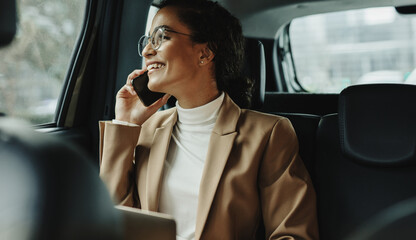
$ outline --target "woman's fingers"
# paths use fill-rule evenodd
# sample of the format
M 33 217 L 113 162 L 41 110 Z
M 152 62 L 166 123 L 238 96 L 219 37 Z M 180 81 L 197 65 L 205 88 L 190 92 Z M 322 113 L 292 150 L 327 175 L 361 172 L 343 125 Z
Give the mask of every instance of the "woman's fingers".
M 169 94 L 165 94 L 162 98 L 163 102 L 163 105 L 162 106 L 167 103 L 168 99 L 172 96 Z
M 146 69 L 137 69 L 135 70 L 129 74 L 126 81 L 126 85 L 131 85 L 131 80 L 137 77 L 138 76 L 139 76 L 145 72 L 146 72 Z
M 117 96 L 117 97 L 126 98 L 134 97 L 136 94 L 132 86 L 130 85 L 125 85 L 118 91 Z
M 132 83 L 131 85 L 133 79 L 141 75 L 145 72 L 146 72 L 146 69 L 136 69 L 128 75 L 125 86 L 126 86 L 126 90 L 130 92 L 131 95 L 135 95 L 136 93 L 133 88 Z
M 158 99 L 158 100 L 148 107 L 149 108 L 157 111 L 160 108 L 167 103 L 168 99 L 172 96 L 169 94 L 165 94 L 162 98 Z
M 130 93 L 132 95 L 136 95 L 137 94 L 134 89 L 132 85 L 127 85 L 126 88 Z
M 117 94 L 116 105 L 116 119 L 129 122 L 134 123 L 141 125 L 152 115 L 167 102 L 170 96 L 169 94 L 166 94 L 151 105 L 147 107 L 142 104 L 137 95 L 131 83 L 131 80 L 144 73 L 147 70 L 144 69 L 140 70 L 135 70 L 128 75 L 126 83 L 119 91 Z

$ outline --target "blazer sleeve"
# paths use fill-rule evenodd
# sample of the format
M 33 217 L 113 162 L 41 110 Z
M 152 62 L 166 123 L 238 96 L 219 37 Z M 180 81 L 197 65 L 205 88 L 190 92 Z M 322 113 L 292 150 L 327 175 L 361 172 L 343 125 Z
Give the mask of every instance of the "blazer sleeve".
M 289 120 L 284 117 L 276 122 L 271 132 L 260 169 L 259 184 L 263 218 L 265 228 L 266 239 L 319 239 L 316 205 L 316 195 L 309 175 L 298 153 L 298 141 L 294 130 Z
M 135 175 L 134 154 L 140 133 L 141 127 L 139 126 L 127 126 L 104 121 L 106 122 L 100 122 L 100 177 L 106 185 L 111 197 L 115 203 L 127 206 L 141 208 L 138 199 L 135 181 Z

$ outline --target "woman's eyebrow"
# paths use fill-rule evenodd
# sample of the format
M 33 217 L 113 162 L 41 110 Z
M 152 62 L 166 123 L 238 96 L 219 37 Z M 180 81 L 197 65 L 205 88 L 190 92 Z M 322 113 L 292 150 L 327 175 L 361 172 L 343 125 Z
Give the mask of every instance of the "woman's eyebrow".
M 167 30 L 172 30 L 172 28 L 167 25 L 160 25 L 156 27 L 155 27 L 152 33 L 157 29 L 162 28 L 169 29 Z M 150 31 L 149 29 L 148 36 L 152 35 L 151 34 Z
M 168 25 L 162 25 L 158 26 L 158 28 L 162 28 L 171 29 Z

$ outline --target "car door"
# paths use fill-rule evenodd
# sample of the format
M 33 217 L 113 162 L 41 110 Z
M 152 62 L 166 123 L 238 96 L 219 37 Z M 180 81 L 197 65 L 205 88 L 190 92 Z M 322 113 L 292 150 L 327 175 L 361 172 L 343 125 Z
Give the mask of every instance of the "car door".
M 98 121 L 112 119 L 114 115 L 114 103 L 116 91 L 125 83 L 126 77 L 132 70 L 141 66 L 140 59 L 136 53 L 138 37 L 144 33 L 149 1 L 111 1 L 83 0 L 71 1 L 67 0 L 53 1 L 19 0 L 17 4 L 18 22 L 18 33 L 11 44 L 0 50 L 1 63 L 0 68 L 0 110 L 6 117 L 24 119 L 31 124 L 39 131 L 62 138 L 79 146 L 89 155 L 98 167 Z

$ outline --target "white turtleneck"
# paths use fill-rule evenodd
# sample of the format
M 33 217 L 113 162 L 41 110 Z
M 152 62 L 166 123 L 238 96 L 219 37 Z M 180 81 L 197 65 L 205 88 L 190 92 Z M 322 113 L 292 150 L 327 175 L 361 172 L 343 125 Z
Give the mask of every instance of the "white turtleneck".
M 199 188 L 204 165 L 208 149 L 210 137 L 214 126 L 222 103 L 224 98 L 224 92 L 218 98 L 200 107 L 189 109 L 184 109 L 177 103 L 178 120 L 173 130 L 165 165 L 163 183 L 161 193 L 159 211 L 173 216 L 176 221 L 177 227 L 177 240 L 185 239 L 189 240 L 195 238 L 196 212 L 197 214 Z

